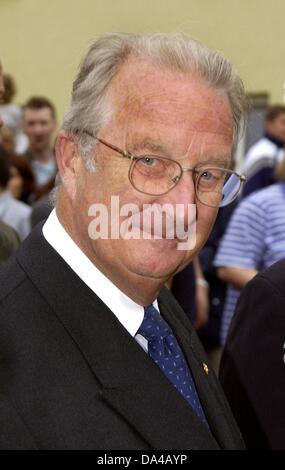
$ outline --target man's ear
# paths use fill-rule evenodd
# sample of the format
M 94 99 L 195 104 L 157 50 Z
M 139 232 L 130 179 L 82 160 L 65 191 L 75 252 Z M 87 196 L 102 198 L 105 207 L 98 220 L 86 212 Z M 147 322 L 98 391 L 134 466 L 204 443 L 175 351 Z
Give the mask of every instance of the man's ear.
M 56 158 L 58 167 L 62 181 L 66 177 L 69 172 L 74 173 L 74 162 L 78 154 L 78 149 L 77 145 L 70 137 L 65 131 L 60 131 L 57 137 L 55 148 Z
M 78 150 L 78 146 L 76 142 L 64 131 L 60 131 L 57 138 L 55 148 L 56 157 L 58 168 L 60 173 L 61 179 L 67 191 L 70 195 L 74 194 L 76 182 L 76 176 L 78 168 L 78 165 L 80 165 L 80 158 Z

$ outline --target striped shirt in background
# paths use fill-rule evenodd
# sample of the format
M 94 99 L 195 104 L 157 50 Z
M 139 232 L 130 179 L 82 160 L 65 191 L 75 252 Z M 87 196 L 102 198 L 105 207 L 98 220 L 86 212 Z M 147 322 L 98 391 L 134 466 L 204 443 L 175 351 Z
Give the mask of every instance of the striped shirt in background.
M 285 183 L 278 183 L 261 190 L 253 193 L 241 202 L 233 214 L 226 231 L 220 243 L 214 262 L 214 267 L 232 267 L 251 268 L 259 271 L 269 266 L 285 257 Z M 230 324 L 238 298 L 241 291 L 229 285 L 227 291 L 223 313 L 221 332 L 221 344 L 224 345 Z

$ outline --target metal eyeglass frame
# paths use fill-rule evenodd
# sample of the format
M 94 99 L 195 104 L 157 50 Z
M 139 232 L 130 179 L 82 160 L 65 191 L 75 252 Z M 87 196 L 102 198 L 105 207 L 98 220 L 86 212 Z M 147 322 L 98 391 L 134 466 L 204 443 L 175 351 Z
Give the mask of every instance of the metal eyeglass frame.
M 132 180 L 131 176 L 134 162 L 141 159 L 147 156 L 138 156 L 134 155 L 126 150 L 121 149 L 114 145 L 109 143 L 103 139 L 98 137 L 87 130 L 81 130 L 83 131 L 76 130 L 75 132 L 76 134 L 81 132 L 86 134 L 90 137 L 96 140 L 110 149 L 115 151 L 123 157 L 129 159 L 131 163 L 128 174 L 129 181 L 136 190 L 144 194 L 152 196 L 161 196 L 166 194 L 172 190 L 179 182 L 184 172 L 191 171 L 197 175 L 194 179 L 195 194 L 197 198 L 200 203 L 209 207 L 218 208 L 222 206 L 211 205 L 201 201 L 198 194 L 198 190 L 197 186 L 200 178 L 204 171 L 208 169 L 214 169 L 221 170 L 232 175 L 236 175 L 240 181 L 240 188 L 236 194 L 224 207 L 234 201 L 240 192 L 246 180 L 246 176 L 241 175 L 234 171 L 219 167 L 215 166 L 208 166 L 204 167 L 199 172 L 197 167 L 191 168 L 183 168 L 179 162 L 175 160 L 165 157 L 153 155 L 147 155 L 148 157 L 153 158 L 158 158 L 164 160 L 169 160 L 176 163 L 180 168 L 180 177 L 175 177 L 176 181 L 173 180 L 174 185 L 166 191 L 162 193 L 156 194 L 146 192 L 139 189 L 135 186 Z

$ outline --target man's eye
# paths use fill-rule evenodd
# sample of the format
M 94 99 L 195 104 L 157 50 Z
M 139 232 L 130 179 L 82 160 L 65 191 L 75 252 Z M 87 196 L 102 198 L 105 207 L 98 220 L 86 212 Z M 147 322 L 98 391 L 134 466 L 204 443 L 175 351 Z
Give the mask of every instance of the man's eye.
M 145 157 L 141 157 L 141 163 L 147 166 L 154 166 L 157 162 L 155 158 L 148 156 L 143 156 Z
M 138 158 L 136 162 L 135 169 L 146 176 L 158 178 L 161 177 L 169 172 L 167 160 L 160 159 L 155 157 L 156 156 L 149 156 L 145 155 Z
M 212 173 L 208 171 L 204 171 L 201 175 L 201 179 L 202 177 L 205 181 L 209 181 L 213 178 L 213 174 Z

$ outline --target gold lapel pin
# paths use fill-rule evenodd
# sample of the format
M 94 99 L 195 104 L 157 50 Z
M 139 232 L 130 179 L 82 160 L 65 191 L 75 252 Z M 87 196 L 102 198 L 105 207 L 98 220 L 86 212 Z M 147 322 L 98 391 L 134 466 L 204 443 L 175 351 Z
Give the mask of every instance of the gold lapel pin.
M 208 375 L 209 371 L 208 365 L 204 362 L 203 363 L 203 368 L 204 372 Z

